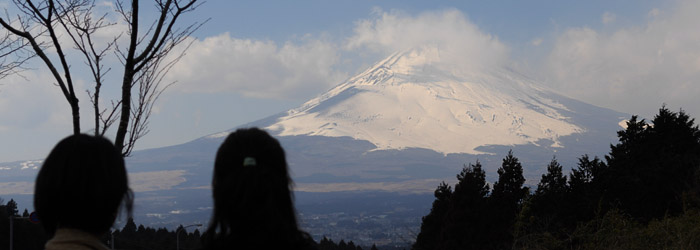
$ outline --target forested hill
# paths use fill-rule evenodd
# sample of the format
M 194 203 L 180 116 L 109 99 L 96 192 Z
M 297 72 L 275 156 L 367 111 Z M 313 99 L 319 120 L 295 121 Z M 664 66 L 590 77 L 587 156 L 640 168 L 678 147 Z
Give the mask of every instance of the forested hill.
M 568 176 L 554 157 L 533 193 L 524 184 L 522 165 L 512 151 L 505 157 L 498 171 L 499 179 L 491 186 L 486 183 L 480 162 L 466 165 L 457 176 L 458 182 L 453 189 L 444 183 L 438 186 L 430 213 L 423 218 L 421 230 L 412 249 L 426 249 L 700 249 L 700 132 L 693 119 L 683 112 L 673 112 L 663 107 L 651 121 L 641 120 L 634 116 L 628 121 L 626 129 L 618 132 L 619 141 L 603 159 L 586 155 L 581 156 L 577 165 Z

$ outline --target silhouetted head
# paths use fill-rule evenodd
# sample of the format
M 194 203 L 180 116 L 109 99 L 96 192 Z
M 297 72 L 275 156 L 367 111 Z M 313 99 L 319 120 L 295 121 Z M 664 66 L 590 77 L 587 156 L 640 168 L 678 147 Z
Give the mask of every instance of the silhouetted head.
M 296 244 L 303 239 L 303 234 L 298 228 L 290 190 L 291 183 L 284 151 L 279 142 L 265 131 L 255 128 L 237 130 L 229 135 L 218 150 L 214 167 L 213 182 L 214 213 L 207 234 L 209 248 L 215 249 L 233 245 L 242 246 L 253 244 L 260 246 L 267 244 L 277 244 L 288 247 Z
M 100 235 L 109 231 L 119 212 L 120 204 L 124 201 L 127 213 L 131 214 L 132 194 L 128 187 L 127 175 L 123 158 L 111 142 L 106 139 L 81 134 L 69 136 L 58 143 L 45 160 L 37 177 L 35 185 L 34 202 L 34 207 L 42 225 L 49 234 L 53 234 L 58 228 L 69 228 L 81 230 L 96 235 Z

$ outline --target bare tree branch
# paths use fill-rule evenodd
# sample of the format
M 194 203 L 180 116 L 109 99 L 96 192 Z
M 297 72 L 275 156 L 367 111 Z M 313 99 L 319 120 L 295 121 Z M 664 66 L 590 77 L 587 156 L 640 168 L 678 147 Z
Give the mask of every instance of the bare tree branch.
M 129 155 L 136 141 L 148 132 L 147 126 L 153 104 L 163 91 L 159 88 L 162 78 L 181 57 L 181 55 L 171 62 L 163 62 L 172 49 L 187 39 L 201 24 L 193 24 L 178 32 L 174 33 L 174 26 L 181 14 L 191 10 L 195 7 L 196 0 L 188 0 L 183 6 L 176 0 L 156 1 L 160 11 L 158 21 L 146 33 L 142 38 L 138 34 L 138 17 L 139 7 L 137 1 L 132 1 L 131 9 L 128 13 L 118 1 L 118 10 L 129 21 L 130 29 L 128 33 L 130 37 L 130 46 L 126 53 L 119 52 L 123 56 L 123 61 L 125 69 L 122 85 L 122 98 L 120 118 L 115 143 L 125 156 Z M 131 90 L 137 84 L 139 88 L 139 97 L 132 105 Z M 146 47 L 136 56 L 136 48 L 142 41 L 146 41 Z M 153 30 L 153 32 L 148 41 L 144 40 Z
M 84 0 L 78 3 L 73 2 L 66 5 L 59 3 L 57 12 L 66 14 L 65 18 L 58 19 L 58 21 L 70 37 L 74 43 L 74 48 L 80 52 L 85 58 L 85 63 L 89 68 L 95 83 L 94 92 L 87 91 L 93 108 L 94 122 L 94 131 L 95 135 L 102 135 L 111 124 L 104 121 L 102 117 L 104 112 L 100 107 L 100 92 L 103 82 L 103 78 L 110 69 L 105 69 L 102 63 L 105 57 L 105 54 L 113 48 L 119 36 L 115 37 L 112 41 L 107 43 L 105 47 L 101 49 L 97 49 L 92 37 L 95 33 L 101 29 L 115 25 L 114 23 L 109 23 L 105 22 L 106 13 L 94 21 L 92 17 L 96 2 Z M 99 129 L 102 125 L 104 129 Z
M 24 64 L 29 60 L 35 56 L 35 54 L 30 52 L 27 48 L 31 45 L 21 39 L 15 39 L 7 34 L 0 37 L 0 80 L 10 75 L 15 75 L 25 70 Z
M 74 88 L 71 67 L 65 49 L 65 40 L 59 40 L 61 36 L 70 38 L 73 48 L 82 58 L 84 65 L 94 81 L 94 86 L 86 90 L 90 101 L 94 118 L 94 134 L 104 136 L 114 123 L 118 123 L 114 143 L 124 156 L 128 156 L 134 148 L 135 143 L 149 132 L 148 126 L 153 107 L 160 96 L 172 83 L 161 85 L 164 78 L 176 62 L 181 59 L 189 45 L 177 55 L 169 55 L 178 46 L 187 40 L 203 23 L 194 23 L 182 28 L 177 28 L 177 22 L 183 14 L 192 11 L 200 4 L 195 0 L 155 0 L 157 12 L 155 20 L 143 35 L 139 31 L 139 0 L 133 0 L 129 7 L 121 0 L 115 0 L 114 8 L 111 12 L 99 13 L 95 0 L 12 0 L 20 14 L 13 20 L 0 18 L 0 24 L 6 34 L 0 33 L 0 78 L 23 70 L 22 65 L 34 56 L 40 57 L 54 77 L 64 96 L 71 106 L 72 112 L 74 133 L 80 133 L 80 115 L 77 97 Z M 102 108 L 103 100 L 102 88 L 108 79 L 107 75 L 111 70 L 104 61 L 112 54 L 122 65 L 124 70 L 121 82 L 121 98 L 109 100 L 110 107 Z M 96 36 L 106 29 L 115 26 L 114 17 L 121 20 L 127 26 L 126 30 L 118 33 L 106 42 L 96 42 Z M 125 33 L 128 37 L 126 43 L 120 44 L 120 39 Z M 132 90 L 135 86 L 137 91 L 132 98 Z
M 64 71 L 66 78 L 66 82 L 61 76 L 58 70 L 48 56 L 44 53 L 44 49 L 39 44 L 33 36 L 23 27 L 20 30 L 13 27 L 2 18 L 0 18 L 0 25 L 13 34 L 27 40 L 36 54 L 38 56 L 42 59 L 51 72 L 58 84 L 71 107 L 72 112 L 74 133 L 76 134 L 80 133 L 79 110 L 78 101 L 73 91 L 72 80 L 70 80 L 70 75 L 65 57 L 61 50 L 51 24 L 51 20 L 52 12 L 51 8 L 41 8 L 36 6 L 30 1 L 26 1 L 26 5 L 20 5 L 28 8 L 33 11 L 36 11 L 32 17 L 43 22 L 39 24 L 46 28 L 52 39 L 53 43 L 57 50 L 59 57 L 63 58 L 61 65 L 64 67 Z M 49 11 L 49 18 L 46 18 L 40 11 L 45 9 Z

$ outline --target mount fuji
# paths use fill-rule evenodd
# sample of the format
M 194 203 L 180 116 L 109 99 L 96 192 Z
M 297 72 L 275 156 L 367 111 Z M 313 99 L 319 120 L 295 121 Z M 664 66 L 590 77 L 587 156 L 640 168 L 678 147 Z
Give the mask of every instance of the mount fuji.
M 514 145 L 536 143 L 541 140 L 552 141 L 551 147 L 562 147 L 558 138 L 576 133 L 582 133 L 587 130 L 574 122 L 563 113 L 572 111 L 552 97 L 553 92 L 544 89 L 525 77 L 507 69 L 494 69 L 482 71 L 455 71 L 441 66 L 438 49 L 424 49 L 394 54 L 373 67 L 322 95 L 307 102 L 300 107 L 289 111 L 272 125 L 265 127 L 281 136 L 306 135 L 336 137 L 347 136 L 357 140 L 365 140 L 375 145 L 377 150 L 416 148 L 430 149 L 445 154 L 456 153 L 485 154 L 476 147 L 487 145 Z
M 584 154 L 602 156 L 606 153 L 622 123 L 629 115 L 584 103 L 564 96 L 509 68 L 472 65 L 468 68 L 444 59 L 451 56 L 435 48 L 424 47 L 391 55 L 368 69 L 297 108 L 242 126 L 247 127 L 254 126 L 264 128 L 276 136 L 289 152 L 290 164 L 297 180 L 303 183 L 339 182 L 344 183 L 358 183 L 365 188 L 368 180 L 391 180 L 414 185 L 421 181 L 451 178 L 467 163 L 479 160 L 487 170 L 487 179 L 496 180 L 495 171 L 509 149 L 524 163 L 526 179 L 536 182 L 550 160 L 555 157 L 568 168 L 575 167 L 576 159 Z M 231 131 L 206 136 L 202 140 L 215 140 Z

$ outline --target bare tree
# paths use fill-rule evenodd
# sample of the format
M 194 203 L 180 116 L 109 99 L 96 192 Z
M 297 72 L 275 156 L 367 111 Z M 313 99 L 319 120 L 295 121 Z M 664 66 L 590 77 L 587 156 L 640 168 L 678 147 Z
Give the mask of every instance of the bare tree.
M 94 87 L 87 90 L 94 116 L 94 135 L 103 135 L 116 123 L 115 145 L 119 148 L 124 156 L 129 156 L 137 140 L 149 132 L 148 123 L 153 106 L 162 92 L 172 83 L 162 84 L 164 77 L 178 60 L 183 56 L 186 49 L 175 51 L 177 45 L 190 46 L 185 42 L 203 23 L 194 23 L 181 27 L 176 26 L 177 21 L 185 14 L 196 9 L 200 3 L 195 0 L 153 0 L 156 18 L 143 33 L 138 28 L 143 28 L 139 20 L 139 0 L 132 0 L 130 6 L 125 4 L 122 0 L 115 0 L 112 12 L 98 13 L 95 0 L 13 0 L 14 5 L 19 9 L 20 15 L 11 20 L 7 13 L 5 19 L 0 18 L 0 25 L 7 31 L 0 39 L 0 55 L 14 55 L 12 59 L 0 65 L 0 77 L 16 73 L 29 58 L 36 56 L 40 58 L 51 72 L 71 108 L 73 120 L 73 131 L 76 135 L 81 132 L 79 102 L 74 87 L 71 66 L 67 58 L 63 43 L 68 43 L 82 56 L 94 82 Z M 111 55 L 115 56 L 123 68 L 123 75 L 121 81 L 121 98 L 109 100 L 109 107 L 102 107 L 101 92 L 107 73 L 111 71 L 104 59 Z M 124 31 L 119 32 L 106 42 L 96 42 L 96 37 L 99 32 L 118 25 L 120 21 L 109 21 L 109 17 L 118 17 L 126 27 Z M 69 36 L 71 43 L 60 39 Z
M 15 75 L 26 69 L 22 65 L 26 62 L 33 57 L 34 53 L 27 50 L 28 44 L 20 37 L 10 35 L 9 31 L 5 31 L 4 34 L 0 34 L 0 80 L 10 75 Z

